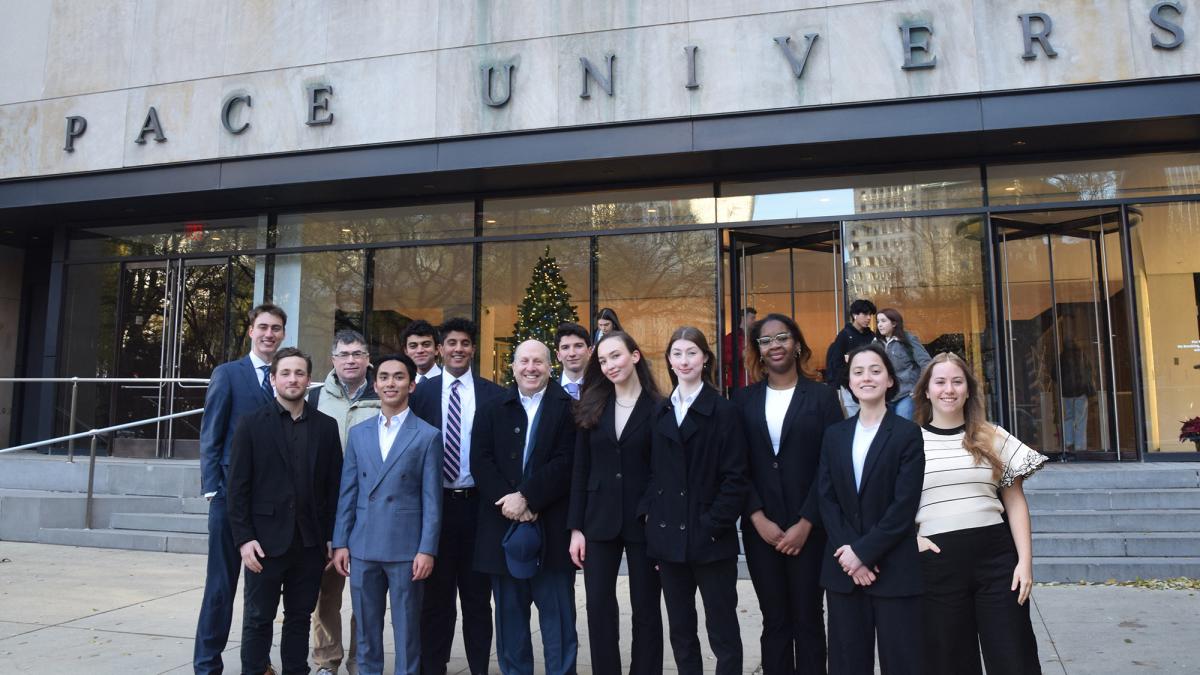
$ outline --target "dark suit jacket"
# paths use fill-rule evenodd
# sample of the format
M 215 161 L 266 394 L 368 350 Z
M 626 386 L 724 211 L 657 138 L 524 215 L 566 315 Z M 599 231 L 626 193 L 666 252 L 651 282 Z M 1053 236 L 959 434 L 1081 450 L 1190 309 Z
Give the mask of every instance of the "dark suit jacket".
M 410 408 L 418 417 L 438 430 L 443 432 L 441 397 L 445 370 L 442 374 L 428 379 L 417 385 L 410 400 Z M 476 372 L 472 372 L 472 380 L 475 399 L 475 422 L 478 422 L 480 411 L 491 401 L 502 396 L 505 392 L 504 388 L 482 377 Z M 472 475 L 474 465 L 472 461 Z
M 779 453 L 774 454 L 765 414 L 767 384 L 766 380 L 735 390 L 734 401 L 739 410 L 747 438 L 750 485 L 745 510 L 746 517 L 761 509 L 767 518 L 785 530 L 804 517 L 819 527 L 820 517 L 815 486 L 822 441 L 827 428 L 843 419 L 843 414 L 835 389 L 801 377 L 785 415 Z
M 527 468 L 523 471 L 522 465 L 528 420 L 515 385 L 479 411 L 472 435 L 471 468 L 480 496 L 480 510 L 476 534 L 475 569 L 488 574 L 508 574 L 501 542 L 512 521 L 503 516 L 494 502 L 517 490 L 525 497 L 530 510 L 537 514 L 543 530 L 542 568 L 563 571 L 575 570 L 569 558 L 569 531 L 567 527 L 568 496 L 575 437 L 575 428 L 571 410 L 574 401 L 556 382 L 550 381 L 541 402 L 538 422 Z
M 250 357 L 246 357 L 223 364 L 214 369 L 207 389 L 200 431 L 200 458 L 202 485 L 202 493 L 217 492 L 224 486 L 231 459 L 231 451 L 234 432 L 241 417 L 273 399 L 261 387 L 261 373 L 255 370 Z
M 290 453 L 281 434 L 277 403 L 273 400 L 241 418 L 234 435 L 228 490 L 228 514 L 235 545 L 239 547 L 248 541 L 257 540 L 268 558 L 287 552 L 296 529 L 296 496 L 294 492 Z M 339 431 L 335 420 L 306 403 L 304 412 L 308 415 L 306 452 L 310 475 L 308 502 L 321 537 L 321 546 L 332 538 L 343 457 Z
M 745 437 L 736 407 L 708 384 L 689 408 L 681 426 L 677 426 L 673 405 L 668 397 L 654 410 L 650 481 L 637 513 L 646 517 L 647 554 L 651 559 L 680 563 L 704 563 L 737 557 L 739 550 L 735 525 L 744 508 L 747 489 Z
M 828 536 L 820 584 L 830 591 L 849 593 L 858 588 L 843 571 L 832 554 L 841 546 L 848 543 L 864 565 L 879 568 L 876 581 L 864 589 L 868 594 L 890 597 L 916 595 L 922 593 L 921 570 L 917 547 L 915 517 L 919 506 L 924 477 L 924 455 L 922 435 L 917 425 L 888 410 L 868 451 L 864 464 L 860 490 L 856 490 L 852 458 L 852 445 L 858 416 L 839 422 L 828 429 L 824 438 L 818 475 L 818 490 L 822 520 Z
M 615 400 L 610 397 L 595 428 L 577 431 L 572 476 L 568 529 L 583 531 L 588 540 L 605 541 L 621 537 L 624 541 L 645 542 L 645 528 L 637 512 L 638 503 L 644 494 L 649 479 L 652 430 L 651 421 L 656 401 L 644 390 L 636 402 L 619 440 L 615 431 Z

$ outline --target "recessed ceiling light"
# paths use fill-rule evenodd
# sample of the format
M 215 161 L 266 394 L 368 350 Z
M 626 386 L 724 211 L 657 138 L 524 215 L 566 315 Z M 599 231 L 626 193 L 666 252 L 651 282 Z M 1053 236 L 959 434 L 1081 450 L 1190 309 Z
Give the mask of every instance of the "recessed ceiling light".
M 497 221 L 494 219 L 487 219 L 486 218 L 485 223 L 490 224 L 495 224 Z
M 1006 191 L 1014 191 L 1018 188 L 1011 186 L 1005 188 Z
M 341 228 L 341 232 L 344 233 L 348 233 L 346 234 L 352 233 L 352 230 L 349 228 Z
M 1026 145 L 1026 142 L 1022 140 L 1018 140 L 1012 143 L 1013 146 L 1022 146 Z
M 657 211 L 658 210 L 654 208 L 651 208 L 647 209 L 648 214 L 649 213 L 656 213 Z

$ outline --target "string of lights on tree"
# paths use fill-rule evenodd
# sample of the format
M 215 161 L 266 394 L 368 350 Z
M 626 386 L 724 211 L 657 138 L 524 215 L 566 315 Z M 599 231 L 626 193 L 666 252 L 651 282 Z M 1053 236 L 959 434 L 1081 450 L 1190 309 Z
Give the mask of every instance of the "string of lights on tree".
M 527 340 L 536 339 L 553 348 L 555 334 L 559 325 L 565 322 L 579 322 L 577 305 L 571 304 L 571 295 L 560 268 L 548 245 L 534 266 L 530 282 L 517 309 L 517 318 L 514 325 L 512 343 L 506 361 L 505 382 L 512 384 L 511 364 L 516 346 Z

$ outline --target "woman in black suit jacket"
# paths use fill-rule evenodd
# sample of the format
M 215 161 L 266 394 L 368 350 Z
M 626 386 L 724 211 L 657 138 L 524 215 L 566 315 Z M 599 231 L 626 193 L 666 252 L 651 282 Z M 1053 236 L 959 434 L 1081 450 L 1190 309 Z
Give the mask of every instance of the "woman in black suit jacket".
M 882 673 L 918 674 L 921 667 L 921 612 L 922 572 L 916 541 L 915 519 L 924 480 L 923 440 L 919 427 L 888 410 L 886 402 L 899 384 L 890 361 L 880 345 L 871 344 L 851 350 L 848 361 L 848 387 L 860 405 L 860 414 L 829 427 L 823 440 L 818 477 L 819 508 L 828 539 L 820 583 L 826 588 L 829 611 L 829 663 L 831 675 L 868 675 L 874 672 L 874 647 L 877 639 Z
M 590 356 L 580 400 L 575 409 L 577 432 L 568 525 L 571 530 L 570 554 L 573 561 L 584 573 L 592 667 L 598 673 L 620 673 L 619 620 L 616 585 L 623 550 L 626 556 L 632 617 L 632 644 L 629 674 L 662 674 L 663 654 L 660 581 L 654 566 L 647 556 L 645 530 L 636 510 L 649 478 L 652 412 L 662 397 L 634 339 L 620 331 L 607 333 Z
M 763 619 L 761 646 L 764 675 L 821 674 L 826 673 L 826 649 L 822 592 L 818 581 L 826 536 L 820 527 L 815 482 L 822 440 L 828 427 L 844 418 L 835 390 L 808 378 L 807 365 L 812 353 L 796 323 L 784 314 L 770 314 L 752 325 L 744 359 L 753 384 L 735 391 L 734 397 L 747 435 L 750 487 L 743 519 L 742 535 L 748 569 L 759 601 Z
M 711 385 L 714 357 L 703 334 L 697 328 L 683 327 L 674 332 L 666 350 L 675 392 L 654 411 L 650 482 L 638 512 L 646 517 L 647 555 L 658 562 L 669 621 L 669 635 L 678 671 L 686 675 L 703 673 L 694 597 L 698 588 L 704 604 L 709 641 L 717 660 L 716 674 L 730 675 L 742 673 L 742 647 L 737 612 L 737 544 L 736 521 L 742 512 L 747 488 L 744 432 L 735 407 Z

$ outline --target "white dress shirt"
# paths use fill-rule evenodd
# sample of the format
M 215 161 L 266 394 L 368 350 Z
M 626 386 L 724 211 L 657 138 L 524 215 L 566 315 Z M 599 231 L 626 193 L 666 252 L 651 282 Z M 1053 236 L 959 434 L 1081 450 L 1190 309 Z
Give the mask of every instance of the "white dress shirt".
M 677 426 L 681 426 L 688 410 L 693 404 L 704 387 L 703 384 L 685 398 L 681 394 L 680 388 L 677 386 L 672 393 L 670 399 L 674 409 Z
M 772 389 L 769 385 L 766 390 L 765 415 L 768 431 L 775 455 L 779 454 L 781 439 L 785 417 L 795 392 L 795 386 L 781 390 Z
M 426 380 L 437 376 L 443 373 L 442 369 L 435 362 L 430 368 L 428 372 L 424 374 L 418 374 L 417 379 L 418 384 Z
M 378 426 L 378 434 L 379 444 L 383 460 L 386 461 L 391 448 L 394 443 L 399 431 L 409 412 L 409 408 L 406 407 L 403 411 L 389 418 L 385 416 L 382 412 L 377 416 Z
M 476 403 L 474 397 L 474 391 L 472 371 L 468 369 L 461 377 L 455 379 L 449 372 L 443 372 L 441 404 L 443 440 L 445 437 L 449 403 L 451 392 L 451 384 L 456 381 L 461 382 L 459 393 L 461 409 L 460 432 L 460 472 L 457 480 L 452 483 L 444 482 L 444 487 L 455 489 L 475 487 L 474 481 L 470 469 L 470 449 Z
M 525 432 L 525 437 L 523 461 L 522 466 L 527 463 L 531 448 L 531 443 L 530 434 L 533 430 L 533 423 L 545 394 L 546 389 L 544 386 L 541 390 L 529 396 L 519 393 L 519 398 L 527 417 L 527 424 Z
M 856 488 L 861 490 L 861 483 L 865 460 L 871 445 L 880 427 L 879 423 L 869 427 L 863 425 L 860 418 L 856 425 L 852 446 L 852 459 Z

